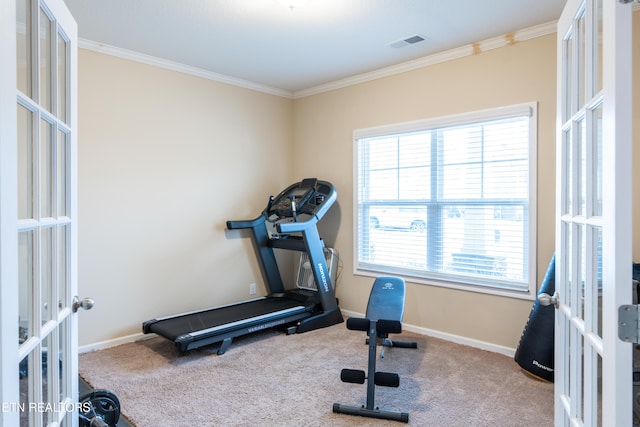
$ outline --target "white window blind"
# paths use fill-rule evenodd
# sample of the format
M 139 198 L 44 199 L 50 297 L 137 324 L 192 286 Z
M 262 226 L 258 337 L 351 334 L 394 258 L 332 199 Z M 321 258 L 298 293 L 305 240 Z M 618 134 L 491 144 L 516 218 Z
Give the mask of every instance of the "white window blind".
M 532 271 L 532 260 L 535 253 L 535 193 L 536 107 L 534 103 L 463 115 L 363 130 L 354 132 L 356 158 L 356 274 L 392 273 L 439 285 L 468 288 L 500 294 L 531 296 L 535 290 L 535 278 Z

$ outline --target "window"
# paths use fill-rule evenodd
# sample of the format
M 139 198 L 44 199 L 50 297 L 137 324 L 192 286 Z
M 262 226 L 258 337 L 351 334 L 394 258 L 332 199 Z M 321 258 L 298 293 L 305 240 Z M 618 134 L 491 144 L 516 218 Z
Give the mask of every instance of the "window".
M 356 193 L 355 273 L 364 275 L 393 274 L 401 275 L 418 282 L 526 298 L 535 296 L 535 191 L 537 110 L 534 103 L 513 106 L 461 115 L 355 131 Z

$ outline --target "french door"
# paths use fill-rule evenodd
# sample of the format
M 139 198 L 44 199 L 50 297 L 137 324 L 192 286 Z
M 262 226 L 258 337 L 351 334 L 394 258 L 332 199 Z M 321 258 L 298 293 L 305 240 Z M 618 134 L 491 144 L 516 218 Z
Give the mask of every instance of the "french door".
M 3 64 L 0 73 L 3 81 L 9 79 L 13 88 L 3 85 L 3 100 L 0 109 L 7 119 L 0 134 L 0 153 L 3 168 L 2 205 L 8 209 L 1 212 L 0 245 L 2 252 L 1 337 L 3 361 L 0 372 L 3 381 L 1 421 L 3 426 L 78 426 L 77 321 L 75 297 L 77 290 L 77 205 L 76 201 L 77 161 L 76 133 L 77 129 L 77 26 L 62 0 L 4 0 L 3 4 L 2 31 Z M 12 107 L 7 107 L 7 99 L 11 100 Z
M 557 180 L 556 273 L 556 289 L 558 294 L 555 335 L 555 426 L 628 426 L 632 425 L 632 346 L 618 339 L 618 307 L 632 301 L 631 269 L 632 265 L 631 224 L 631 6 L 618 0 L 568 0 L 558 24 Z

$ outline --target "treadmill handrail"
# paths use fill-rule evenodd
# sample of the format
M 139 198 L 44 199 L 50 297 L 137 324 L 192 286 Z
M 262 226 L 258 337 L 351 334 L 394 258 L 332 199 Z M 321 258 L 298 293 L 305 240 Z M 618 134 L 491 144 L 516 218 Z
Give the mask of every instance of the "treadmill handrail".
M 322 183 L 329 185 L 331 190 L 329 194 L 325 196 L 325 201 L 319 209 L 315 213 L 316 222 L 322 219 L 325 214 L 333 205 L 337 198 L 337 190 L 331 185 L 324 181 Z
M 277 229 L 279 233 L 288 233 L 301 232 L 307 229 L 311 226 L 313 226 L 318 222 L 318 218 L 315 216 L 311 216 L 308 220 L 296 222 L 283 222 L 277 224 Z
M 231 230 L 234 229 L 243 229 L 254 228 L 259 226 L 263 224 L 266 220 L 265 214 L 262 214 L 256 218 L 252 220 L 239 220 L 227 221 L 227 229 Z

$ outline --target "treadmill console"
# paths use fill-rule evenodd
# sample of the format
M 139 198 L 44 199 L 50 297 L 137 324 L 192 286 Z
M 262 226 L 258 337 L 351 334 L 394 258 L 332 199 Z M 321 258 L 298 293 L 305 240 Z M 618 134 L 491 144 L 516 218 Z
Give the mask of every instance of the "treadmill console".
M 325 181 L 321 181 L 315 178 L 307 178 L 298 183 L 291 185 L 274 198 L 270 199 L 269 204 L 265 210 L 267 217 L 271 218 L 274 214 L 279 220 L 290 219 L 297 221 L 297 216 L 301 214 L 315 216 L 319 219 L 333 203 L 336 198 L 336 193 L 333 185 Z

